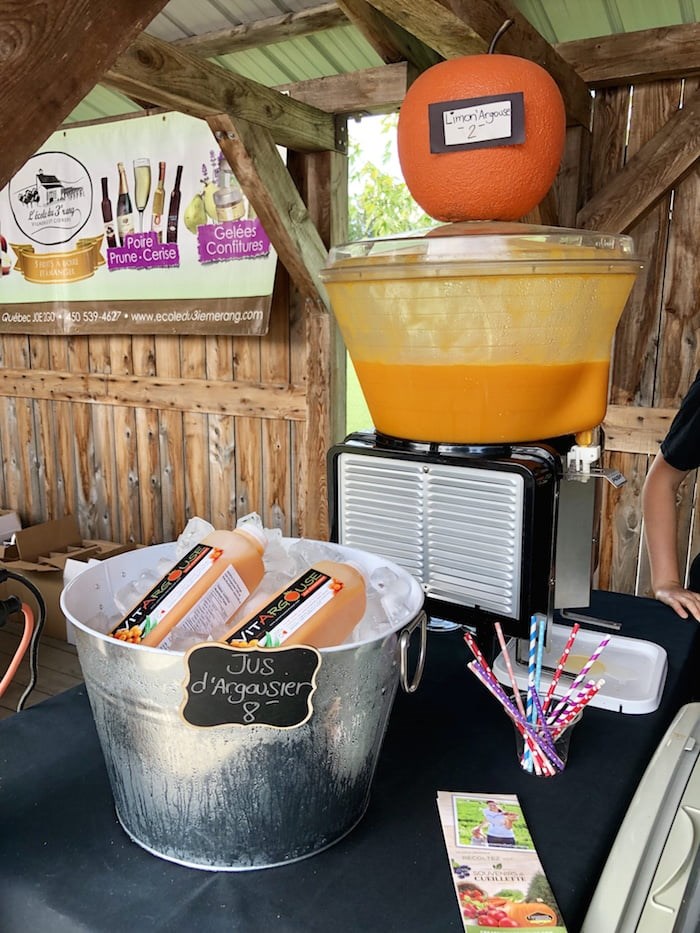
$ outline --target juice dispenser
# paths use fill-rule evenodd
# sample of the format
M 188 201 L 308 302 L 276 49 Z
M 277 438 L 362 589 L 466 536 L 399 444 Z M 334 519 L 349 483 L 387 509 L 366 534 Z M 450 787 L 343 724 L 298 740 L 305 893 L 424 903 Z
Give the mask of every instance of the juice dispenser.
M 498 620 L 508 633 L 525 638 L 532 613 L 589 605 L 594 531 L 595 462 L 600 450 L 588 442 L 606 412 L 611 344 L 619 317 L 640 268 L 630 238 L 587 231 L 512 223 L 468 222 L 440 226 L 426 233 L 355 242 L 334 248 L 322 276 L 374 422 L 374 430 L 352 435 L 328 453 L 332 534 L 339 542 L 389 556 L 421 581 L 431 614 L 465 624 Z

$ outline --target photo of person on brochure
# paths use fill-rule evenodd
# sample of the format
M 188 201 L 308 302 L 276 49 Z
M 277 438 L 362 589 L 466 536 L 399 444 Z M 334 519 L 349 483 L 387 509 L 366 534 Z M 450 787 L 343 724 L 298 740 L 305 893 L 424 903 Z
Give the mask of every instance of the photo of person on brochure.
M 483 811 L 484 821 L 479 828 L 482 833 L 486 832 L 486 844 L 492 846 L 515 846 L 515 834 L 512 827 L 519 817 L 514 812 L 504 810 L 495 800 L 487 800 L 486 805 Z
M 520 805 L 499 797 L 482 798 L 456 795 L 453 802 L 455 813 L 456 843 L 459 847 L 468 846 L 527 849 L 535 848 L 520 806 Z

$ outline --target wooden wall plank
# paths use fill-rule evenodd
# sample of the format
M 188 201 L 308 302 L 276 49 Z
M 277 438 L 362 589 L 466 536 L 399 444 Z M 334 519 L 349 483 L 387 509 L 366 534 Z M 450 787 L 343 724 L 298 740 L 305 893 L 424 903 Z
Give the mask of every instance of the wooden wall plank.
M 632 404 L 647 406 L 654 404 L 654 385 L 669 224 L 670 193 L 641 221 L 629 232 L 634 241 L 636 252 L 644 264 L 644 269 L 637 279 L 616 331 L 612 368 L 610 400 L 613 404 Z M 680 82 L 670 81 L 646 85 L 634 89 L 627 150 L 627 158 L 631 157 L 643 147 L 668 120 L 679 107 L 681 87 Z
M 119 540 L 119 520 L 115 514 L 114 503 L 118 502 L 114 440 L 114 414 L 112 406 L 99 404 L 90 406 L 92 419 L 92 432 L 94 440 L 94 475 L 93 488 L 95 523 L 91 531 L 95 536 L 107 540 Z M 89 337 L 89 364 L 91 373 L 100 374 L 109 373 L 111 369 L 110 337 L 106 335 L 97 335 Z
M 56 518 L 62 516 L 63 512 L 56 512 L 56 496 L 54 492 L 58 487 L 59 467 L 55 454 L 53 406 L 51 402 L 37 400 L 33 405 L 35 424 L 35 448 L 34 452 L 41 499 L 41 516 L 45 515 L 49 518 Z M 30 341 L 30 360 L 32 368 L 37 367 L 46 369 L 50 368 L 49 345 L 49 337 L 34 337 Z
M 235 462 L 236 516 L 240 517 L 250 512 L 263 513 L 263 489 L 265 478 L 262 473 L 262 427 L 260 419 L 237 417 L 235 423 Z M 260 341 L 264 338 L 250 337 L 235 337 L 234 342 L 234 375 L 237 380 L 259 381 L 261 377 Z
M 55 455 L 59 465 L 59 487 L 56 491 L 57 500 L 56 509 L 58 515 L 67 514 L 77 515 L 76 506 L 76 491 L 75 466 L 72 451 L 73 439 L 72 416 L 72 405 L 66 402 L 56 401 L 53 405 L 54 420 Z M 68 366 L 67 339 L 60 337 L 49 337 L 48 344 L 51 369 L 65 370 Z
M 19 397 L 8 401 L 10 456 L 13 462 L 13 468 L 11 472 L 14 489 L 8 489 L 8 493 L 16 503 L 13 507 L 19 510 L 24 522 L 36 522 L 42 514 L 44 504 L 41 485 L 37 469 L 37 443 L 34 418 L 33 404 L 30 400 Z M 4 358 L 7 366 L 30 369 L 29 339 L 21 334 L 13 337 L 6 336 Z
M 578 225 L 592 229 L 601 229 L 616 233 L 628 231 L 657 201 L 692 170 L 700 158 L 700 93 L 684 101 L 684 105 L 628 162 L 620 172 L 581 209 L 578 216 Z
M 228 413 L 208 415 L 209 448 L 209 475 L 211 520 L 216 528 L 227 529 L 235 527 L 236 521 L 235 428 L 235 418 Z M 206 375 L 209 380 L 224 383 L 231 383 L 233 379 L 233 339 L 229 336 L 207 338 Z
M 207 414 L 184 412 L 183 417 L 185 501 L 187 520 L 196 517 L 207 518 L 210 514 L 209 457 Z M 206 342 L 204 337 L 187 337 L 181 339 L 181 374 L 184 378 L 203 380 L 206 373 Z
M 303 387 L 287 384 L 273 385 L 244 381 L 224 385 L 204 379 L 175 376 L 136 377 L 115 373 L 72 372 L 67 370 L 33 370 L 9 366 L 0 370 L 0 398 L 39 398 L 130 407 L 141 407 L 184 412 L 205 413 L 227 412 L 249 417 L 301 420 L 305 417 L 305 397 Z
M 629 88 L 616 88 L 602 91 L 595 96 L 590 147 L 590 161 L 587 166 L 587 182 L 582 186 L 587 197 L 604 186 L 612 176 L 624 166 L 626 139 L 627 117 L 629 109 Z M 617 571 L 616 547 L 620 540 L 626 541 L 626 536 L 621 537 L 613 530 L 613 522 L 618 504 L 622 498 L 623 493 L 604 482 L 601 494 L 601 524 L 597 584 L 603 589 L 613 589 L 613 573 Z M 624 454 L 605 452 L 604 465 L 619 469 L 626 476 L 622 467 Z M 629 490 L 624 486 L 626 496 Z
M 158 413 L 155 409 L 139 407 L 135 411 L 136 446 L 138 469 L 138 484 L 140 527 L 139 543 L 150 545 L 163 541 L 162 501 Z M 133 336 L 132 341 L 133 371 L 135 375 L 152 377 L 156 376 L 154 337 L 148 336 Z
M 160 453 L 163 537 L 167 542 L 176 539 L 186 524 L 186 514 L 184 472 L 184 449 L 183 416 L 180 410 L 159 409 L 159 449 Z M 180 338 L 171 335 L 163 336 L 158 335 L 154 341 L 157 370 L 160 378 L 180 376 Z
M 700 229 L 697 221 L 700 216 L 700 168 L 697 168 L 676 187 L 668 246 L 667 264 L 660 329 L 655 402 L 660 405 L 676 407 L 687 390 L 700 366 L 700 357 L 698 345 L 698 331 L 700 327 L 700 305 L 698 299 L 700 292 Z M 700 101 L 699 79 L 685 82 L 684 101 L 688 99 Z
M 135 408 L 118 405 L 113 408 L 114 440 L 114 457 L 116 468 L 116 497 L 115 510 L 119 525 L 119 541 L 126 543 L 142 543 L 139 487 L 141 478 L 139 471 L 139 465 L 137 445 Z M 124 378 L 133 375 L 132 341 L 130 336 L 112 335 L 110 342 L 111 371 Z

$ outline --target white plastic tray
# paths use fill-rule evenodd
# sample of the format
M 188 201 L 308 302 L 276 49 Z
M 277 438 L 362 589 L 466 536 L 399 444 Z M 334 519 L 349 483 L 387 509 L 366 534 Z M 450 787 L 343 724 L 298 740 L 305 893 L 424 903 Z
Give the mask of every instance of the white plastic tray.
M 605 683 L 589 705 L 630 714 L 642 714 L 652 712 L 659 707 L 667 671 L 667 656 L 665 650 L 652 642 L 612 635 L 600 658 L 594 665 L 586 679 L 604 679 Z M 577 634 L 564 674 L 557 685 L 555 696 L 561 696 L 567 691 L 573 679 L 605 635 L 581 628 Z M 571 627 L 554 623 L 543 656 L 541 688 L 545 692 L 551 681 L 551 672 L 544 668 L 555 668 L 571 631 Z M 516 641 L 512 638 L 506 645 L 518 686 L 526 691 L 528 678 L 527 665 L 516 662 Z M 509 687 L 511 682 L 502 653 L 494 660 L 493 671 L 500 683 Z

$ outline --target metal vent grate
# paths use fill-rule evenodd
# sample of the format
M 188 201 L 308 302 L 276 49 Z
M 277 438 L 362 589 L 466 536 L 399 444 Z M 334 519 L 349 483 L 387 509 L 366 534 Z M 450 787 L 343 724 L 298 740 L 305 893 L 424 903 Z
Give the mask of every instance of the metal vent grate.
M 338 457 L 338 531 L 340 544 L 370 551 L 394 561 L 418 579 L 427 596 L 468 607 L 478 607 L 512 619 L 519 617 L 522 555 L 524 483 L 522 475 L 511 472 L 343 453 Z

